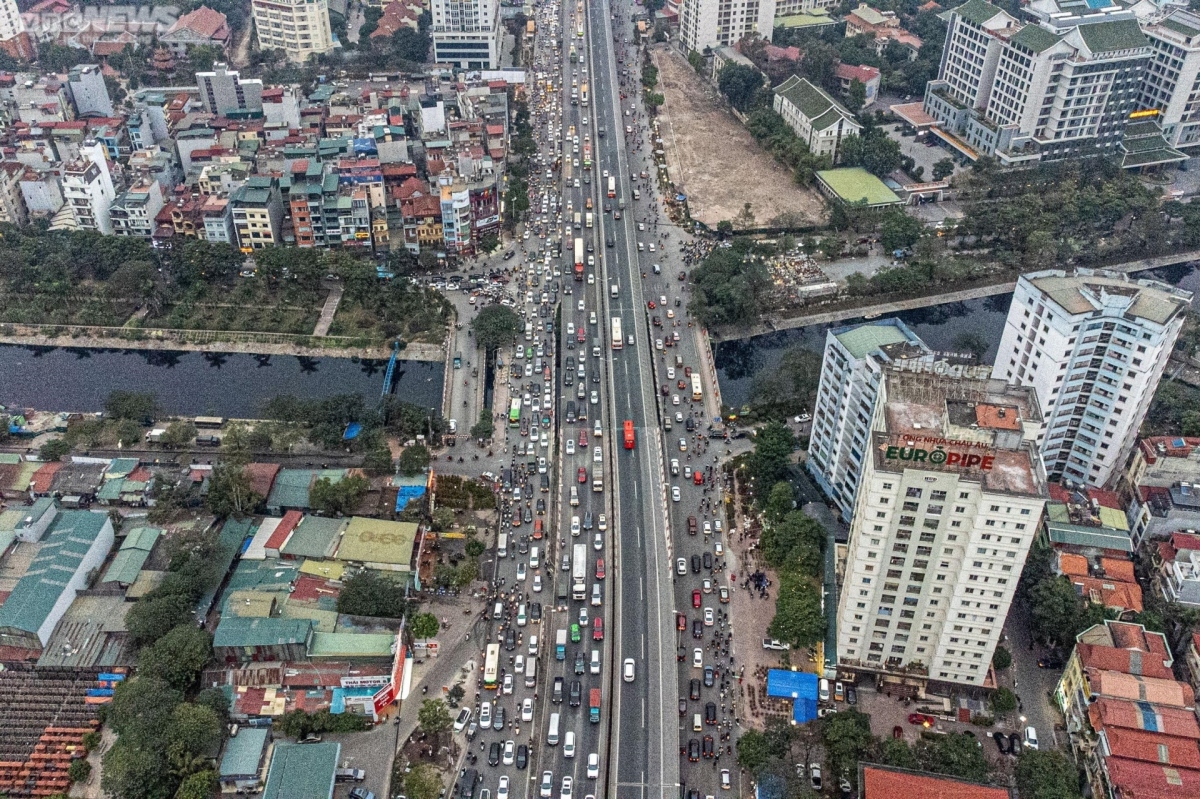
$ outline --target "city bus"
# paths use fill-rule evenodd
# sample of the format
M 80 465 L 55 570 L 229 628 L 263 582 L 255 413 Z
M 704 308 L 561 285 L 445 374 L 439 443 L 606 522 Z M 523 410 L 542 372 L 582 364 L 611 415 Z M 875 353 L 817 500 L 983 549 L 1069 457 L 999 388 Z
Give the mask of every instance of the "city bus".
M 611 346 L 613 350 L 621 350 L 623 347 L 623 338 L 621 317 L 611 317 Z
M 630 450 L 634 449 L 635 445 L 635 435 L 634 426 L 632 420 L 625 420 L 623 425 L 624 435 L 624 448 Z
M 692 401 L 701 401 L 703 397 L 701 381 L 699 374 L 694 371 L 691 376 L 692 394 Z
M 484 668 L 484 688 L 491 690 L 495 690 L 498 686 L 498 672 L 500 652 L 500 647 L 498 643 L 488 644 L 486 652 L 486 656 Z
M 514 397 L 510 402 L 510 406 L 508 422 L 510 427 L 518 427 L 520 423 L 521 409 L 521 397 Z

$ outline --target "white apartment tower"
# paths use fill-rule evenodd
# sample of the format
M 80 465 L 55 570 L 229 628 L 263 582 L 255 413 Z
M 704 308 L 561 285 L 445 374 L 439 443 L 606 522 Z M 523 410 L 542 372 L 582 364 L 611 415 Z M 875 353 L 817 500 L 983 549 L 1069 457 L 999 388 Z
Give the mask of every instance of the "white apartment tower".
M 501 44 L 503 32 L 500 22 L 499 0 L 432 0 L 432 21 L 431 34 L 433 46 L 433 58 L 436 63 L 448 63 L 464 69 L 491 69 L 499 66 Z
M 1172 147 L 1181 148 L 1200 145 L 1200 13 L 1169 6 L 1166 16 L 1156 14 L 1143 20 L 1142 29 L 1150 44 L 1152 52 L 1141 87 L 1139 102 L 1141 110 L 1158 111 L 1157 120 L 1167 141 Z M 1138 3 L 1134 10 L 1148 9 L 1158 11 L 1151 3 Z
M 713 48 L 736 45 L 747 34 L 756 33 L 769 42 L 773 34 L 777 0 L 680 0 L 680 43 L 689 51 L 703 52 L 707 48 Z
M 1065 479 L 1100 487 L 1112 484 L 1123 470 L 1189 307 L 1191 293 L 1151 280 L 1132 280 L 1123 274 L 1080 270 L 1073 274 L 1053 269 L 1019 277 L 993 369 L 993 377 L 1033 388 L 1047 421 L 1038 442 L 1050 480 Z
M 32 38 L 27 31 L 17 3 L 13 0 L 0 0 L 0 49 L 15 59 L 30 60 L 36 57 L 37 52 Z
M 930 349 L 900 320 L 893 318 L 828 330 L 819 385 L 813 416 L 807 467 L 823 490 L 836 504 L 844 521 L 851 521 L 865 454 L 870 455 L 871 428 L 882 372 L 890 364 L 898 360 L 928 355 Z
M 866 459 L 851 528 L 838 611 L 838 667 L 882 675 L 884 681 L 920 685 L 928 682 L 980 686 L 984 682 L 1049 492 L 1033 439 L 1042 420 L 1034 391 L 987 378 L 987 367 L 949 367 L 910 360 L 884 370 L 872 425 L 870 456 Z
M 327 0 L 252 0 L 252 12 L 260 48 L 283 50 L 290 61 L 301 63 L 307 61 L 310 56 L 322 54 L 334 48 L 335 44 L 330 26 Z
M 1128 119 L 1138 107 L 1138 96 L 1153 49 L 1132 10 L 1105 0 L 1035 0 L 1022 10 L 1036 21 L 1022 21 L 984 0 L 972 0 L 943 14 L 949 25 L 938 77 L 927 85 L 924 108 L 943 128 L 979 154 L 995 156 L 1002 165 L 1094 155 L 1128 156 L 1127 166 L 1145 166 L 1182 160 L 1187 157 L 1167 146 L 1152 121 L 1135 127 L 1129 147 L 1122 145 Z
M 66 205 L 70 207 L 75 229 L 94 230 L 106 235 L 111 235 L 113 231 L 110 216 L 110 209 L 115 197 L 115 193 L 104 145 L 93 140 L 87 140 L 79 148 L 79 158 L 63 166 L 62 193 Z

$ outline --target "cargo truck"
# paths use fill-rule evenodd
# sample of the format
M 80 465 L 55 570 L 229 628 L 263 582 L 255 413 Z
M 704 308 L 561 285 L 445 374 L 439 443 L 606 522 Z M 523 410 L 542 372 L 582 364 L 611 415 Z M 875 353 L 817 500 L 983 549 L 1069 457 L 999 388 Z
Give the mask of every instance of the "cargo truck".
M 599 723 L 600 719 L 600 711 L 601 689 L 597 688 L 591 688 L 589 694 L 589 719 L 592 724 Z
M 610 175 L 607 182 L 607 198 L 616 198 L 616 191 L 615 176 Z
M 572 567 L 572 598 L 578 601 L 586 600 L 587 547 L 581 543 L 573 546 Z
M 575 281 L 582 281 L 584 277 L 584 242 L 582 238 L 575 238 L 574 243 L 574 259 Z
M 565 661 L 565 651 L 567 639 L 567 629 L 559 629 L 556 633 L 556 639 L 555 658 L 559 661 Z

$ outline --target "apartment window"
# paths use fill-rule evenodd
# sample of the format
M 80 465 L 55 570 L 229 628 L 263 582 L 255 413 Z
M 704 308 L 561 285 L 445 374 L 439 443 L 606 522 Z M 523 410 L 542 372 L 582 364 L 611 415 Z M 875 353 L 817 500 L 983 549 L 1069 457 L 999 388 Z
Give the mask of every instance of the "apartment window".
M 906 497 L 911 498 L 919 499 L 922 495 L 922 489 L 915 487 L 910 487 L 906 489 Z

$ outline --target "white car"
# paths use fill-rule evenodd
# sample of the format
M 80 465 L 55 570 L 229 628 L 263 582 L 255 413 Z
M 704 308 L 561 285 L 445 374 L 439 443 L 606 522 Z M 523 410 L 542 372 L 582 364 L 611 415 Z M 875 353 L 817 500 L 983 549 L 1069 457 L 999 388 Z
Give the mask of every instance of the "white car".
M 455 732 L 462 732 L 466 727 L 471 717 L 472 713 L 471 708 L 465 708 L 461 710 L 456 719 L 453 726 Z
M 599 399 L 598 391 L 590 391 L 590 404 L 594 405 L 598 405 Z
M 522 722 L 531 722 L 533 718 L 533 699 L 528 697 L 523 700 L 520 713 Z
M 1036 730 L 1033 726 L 1027 726 L 1024 731 L 1024 737 L 1023 742 L 1024 746 L 1034 750 L 1038 750 L 1039 746 Z
M 515 761 L 515 742 L 511 740 L 504 743 L 502 758 L 503 765 L 513 765 Z M 502 776 L 500 784 L 503 790 L 507 791 L 507 776 Z
M 601 437 L 603 432 L 601 423 L 599 419 L 594 421 L 593 432 L 594 437 Z
M 598 446 L 593 448 L 593 463 L 602 463 L 603 459 L 602 448 Z
M 573 778 L 569 776 L 563 776 L 559 797 L 561 799 L 572 799 L 573 783 Z
M 487 729 L 491 727 L 492 720 L 491 711 L 491 702 L 483 702 L 480 709 L 479 722 L 480 728 Z
M 553 791 L 553 773 L 550 771 L 545 771 L 542 775 L 539 791 L 539 795 L 540 799 L 551 799 Z
M 518 564 L 516 573 L 516 577 L 518 581 L 525 581 L 527 574 L 527 569 L 526 564 L 523 562 Z
M 525 655 L 516 655 L 514 663 L 514 672 L 520 674 L 524 672 L 525 660 Z
M 680 469 L 679 459 L 671 459 L 670 464 L 670 472 L 672 476 L 678 476 Z
M 548 466 L 547 459 L 544 457 L 540 457 L 538 460 L 538 474 L 546 474 Z
M 692 661 L 693 668 L 701 668 L 703 665 L 703 650 L 700 648 L 695 648 L 693 652 L 693 663 Z
M 608 527 L 606 515 L 602 513 L 598 515 L 597 520 L 597 526 L 600 531 L 607 531 Z
M 593 543 L 593 547 L 595 551 L 601 551 L 603 548 L 603 539 L 602 534 L 597 532 L 594 536 Z
M 714 613 L 712 608 L 706 607 L 704 610 L 703 620 L 704 626 L 713 626 L 714 622 Z
M 580 517 L 572 515 L 570 523 L 570 534 L 574 537 L 579 536 L 581 528 L 580 521 Z
M 587 605 L 579 607 L 578 622 L 581 630 L 587 626 L 589 621 L 589 613 Z
M 676 564 L 677 574 L 682 576 L 687 574 L 688 567 L 686 559 L 682 557 L 677 559 Z
M 598 779 L 599 771 L 599 755 L 596 753 L 592 753 L 588 755 L 586 775 L 588 779 Z M 500 799 L 499 795 L 496 799 Z
M 673 502 L 679 502 L 681 499 L 681 492 L 679 486 L 672 486 L 671 493 Z
M 679 438 L 679 452 L 687 452 L 687 442 L 685 438 Z
M 541 575 L 535 573 L 532 583 L 532 588 L 535 593 L 540 593 L 542 590 L 542 580 Z
M 502 695 L 512 695 L 514 687 L 514 682 L 512 674 L 506 674 L 502 683 Z
M 496 799 L 509 799 L 509 785 L 510 779 L 507 775 L 503 775 L 499 778 L 496 795 Z M 513 746 L 513 742 L 506 742 L 504 753 L 503 765 L 513 765 L 514 759 L 509 753 Z
M 574 438 L 567 438 L 565 446 L 565 453 L 568 455 L 572 455 L 576 454 L 576 446 Z
M 631 683 L 635 680 L 635 663 L 633 658 L 626 658 L 623 662 L 623 678 L 624 682 Z
M 674 366 L 670 366 L 666 368 L 666 373 L 668 380 L 675 380 L 676 371 Z

